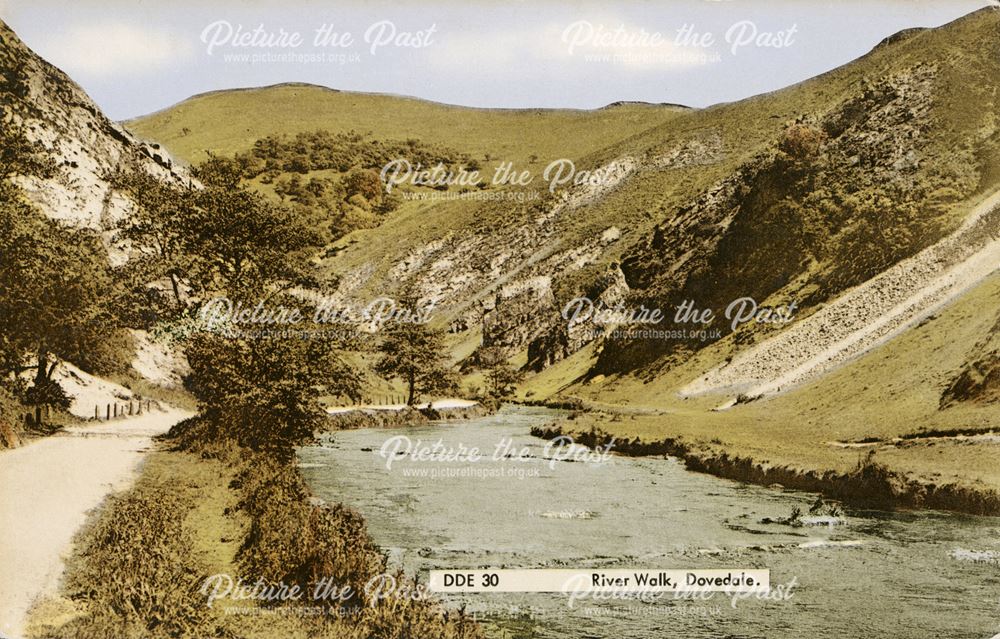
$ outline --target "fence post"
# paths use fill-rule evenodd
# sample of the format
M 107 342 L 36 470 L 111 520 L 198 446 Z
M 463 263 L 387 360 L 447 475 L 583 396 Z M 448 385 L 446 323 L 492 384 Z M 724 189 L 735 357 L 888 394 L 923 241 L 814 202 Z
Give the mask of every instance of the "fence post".
M 99 421 L 99 405 L 95 404 L 95 408 L 94 417 L 95 421 Z
M 109 402 L 106 407 L 106 420 L 110 420 L 111 418 L 111 405 Z

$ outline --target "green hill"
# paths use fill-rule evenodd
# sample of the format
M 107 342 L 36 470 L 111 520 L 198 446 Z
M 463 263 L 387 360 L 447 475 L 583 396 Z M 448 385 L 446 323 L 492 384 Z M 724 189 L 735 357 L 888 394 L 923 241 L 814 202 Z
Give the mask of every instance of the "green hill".
M 291 135 L 323 129 L 332 133 L 352 131 L 376 133 L 380 138 L 415 139 L 449 146 L 480 158 L 486 154 L 522 165 L 533 155 L 544 159 L 575 158 L 669 120 L 687 109 L 673 105 L 619 104 L 595 111 L 530 109 L 482 109 L 453 106 L 408 97 L 340 91 L 308 84 L 282 84 L 263 88 L 220 91 L 195 96 L 165 110 L 125 122 L 126 127 L 139 136 L 165 145 L 180 158 L 192 163 L 206 159 L 206 151 L 224 156 L 250 149 L 256 140 L 272 135 Z

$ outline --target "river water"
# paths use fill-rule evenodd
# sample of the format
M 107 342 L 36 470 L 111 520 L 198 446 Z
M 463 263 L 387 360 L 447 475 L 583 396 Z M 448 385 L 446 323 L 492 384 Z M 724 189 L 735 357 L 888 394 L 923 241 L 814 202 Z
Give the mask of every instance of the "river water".
M 1000 519 L 931 512 L 891 513 L 824 510 L 810 517 L 816 494 L 751 486 L 688 471 L 674 458 L 584 457 L 585 450 L 555 449 L 529 434 L 530 427 L 551 422 L 559 413 L 539 408 L 505 407 L 499 414 L 471 421 L 435 423 L 402 429 L 341 431 L 299 451 L 302 473 L 317 496 L 354 507 L 366 518 L 371 535 L 389 554 L 391 562 L 426 580 L 426 571 L 441 568 L 770 568 L 772 592 L 768 599 L 736 599 L 719 592 L 707 600 L 663 598 L 650 601 L 570 599 L 562 593 L 450 594 L 442 598 L 478 616 L 494 637 L 615 637 L 774 638 L 778 637 L 987 639 L 1000 632 Z M 389 469 L 381 448 L 441 442 L 453 452 L 477 447 L 481 461 L 395 459 Z M 763 521 L 787 519 L 796 508 L 804 514 L 797 525 Z

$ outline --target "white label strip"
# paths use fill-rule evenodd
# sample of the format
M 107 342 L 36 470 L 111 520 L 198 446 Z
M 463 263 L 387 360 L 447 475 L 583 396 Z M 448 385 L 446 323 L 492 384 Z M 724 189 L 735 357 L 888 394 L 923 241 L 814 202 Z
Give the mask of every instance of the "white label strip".
M 478 570 L 431 570 L 428 587 L 431 591 L 443 593 L 474 592 L 538 592 L 571 593 L 611 592 L 626 593 L 696 592 L 717 592 L 738 593 L 768 591 L 770 587 L 769 569 L 715 569 L 695 570 L 623 569 L 523 569 Z

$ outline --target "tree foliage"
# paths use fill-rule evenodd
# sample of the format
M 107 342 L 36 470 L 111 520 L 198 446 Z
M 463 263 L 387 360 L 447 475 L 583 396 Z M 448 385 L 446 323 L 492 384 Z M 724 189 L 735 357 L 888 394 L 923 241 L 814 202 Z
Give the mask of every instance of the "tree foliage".
M 524 376 L 523 372 L 513 367 L 500 349 L 494 347 L 485 349 L 480 352 L 481 367 L 485 374 L 488 395 L 496 399 L 502 399 L 510 396 L 517 384 L 523 380 Z
M 323 415 L 318 399 L 325 394 L 359 397 L 360 377 L 342 358 L 338 342 L 307 336 L 322 327 L 295 324 L 286 331 L 269 332 L 270 327 L 228 319 L 215 329 L 196 333 L 190 338 L 187 351 L 191 372 L 184 382 L 197 399 L 211 435 L 288 459 L 297 445 L 311 434 Z M 187 202 L 183 206 L 153 208 L 153 214 L 171 215 L 171 211 L 181 210 L 174 227 L 186 261 L 175 265 L 183 268 L 183 283 L 192 291 L 189 313 L 196 314 L 206 301 L 223 296 L 235 305 L 295 308 L 300 303 L 286 292 L 291 288 L 313 284 L 310 260 L 325 239 L 310 220 L 235 183 L 232 161 L 212 158 L 195 171 L 206 187 L 199 190 L 173 192 Z
M 457 376 L 450 366 L 444 342 L 444 332 L 416 322 L 392 322 L 385 325 L 385 333 L 378 349 L 381 357 L 375 368 L 376 372 L 388 379 L 401 378 L 407 386 L 407 404 L 411 406 L 427 395 L 454 391 L 457 387 Z
M 23 397 L 36 405 L 66 406 L 65 396 L 52 379 L 58 358 L 73 361 L 97 373 L 118 369 L 131 357 L 126 352 L 93 354 L 98 345 L 120 334 L 118 320 L 107 300 L 115 295 L 115 284 L 104 247 L 98 234 L 90 230 L 71 229 L 43 216 L 25 201 L 18 188 L 8 182 L 0 182 L 0 329 L 5 376 L 15 376 L 27 370 L 34 370 L 34 384 Z M 25 356 L 31 353 L 32 364 L 24 364 Z
M 335 344 L 328 340 L 278 336 L 229 337 L 213 333 L 199 333 L 192 338 L 187 351 L 191 372 L 186 385 L 201 403 L 203 415 L 212 424 L 216 434 L 253 449 L 267 451 L 285 458 L 290 456 L 295 446 L 309 437 L 324 416 L 318 399 L 323 395 L 360 396 L 360 376 L 342 357 Z

